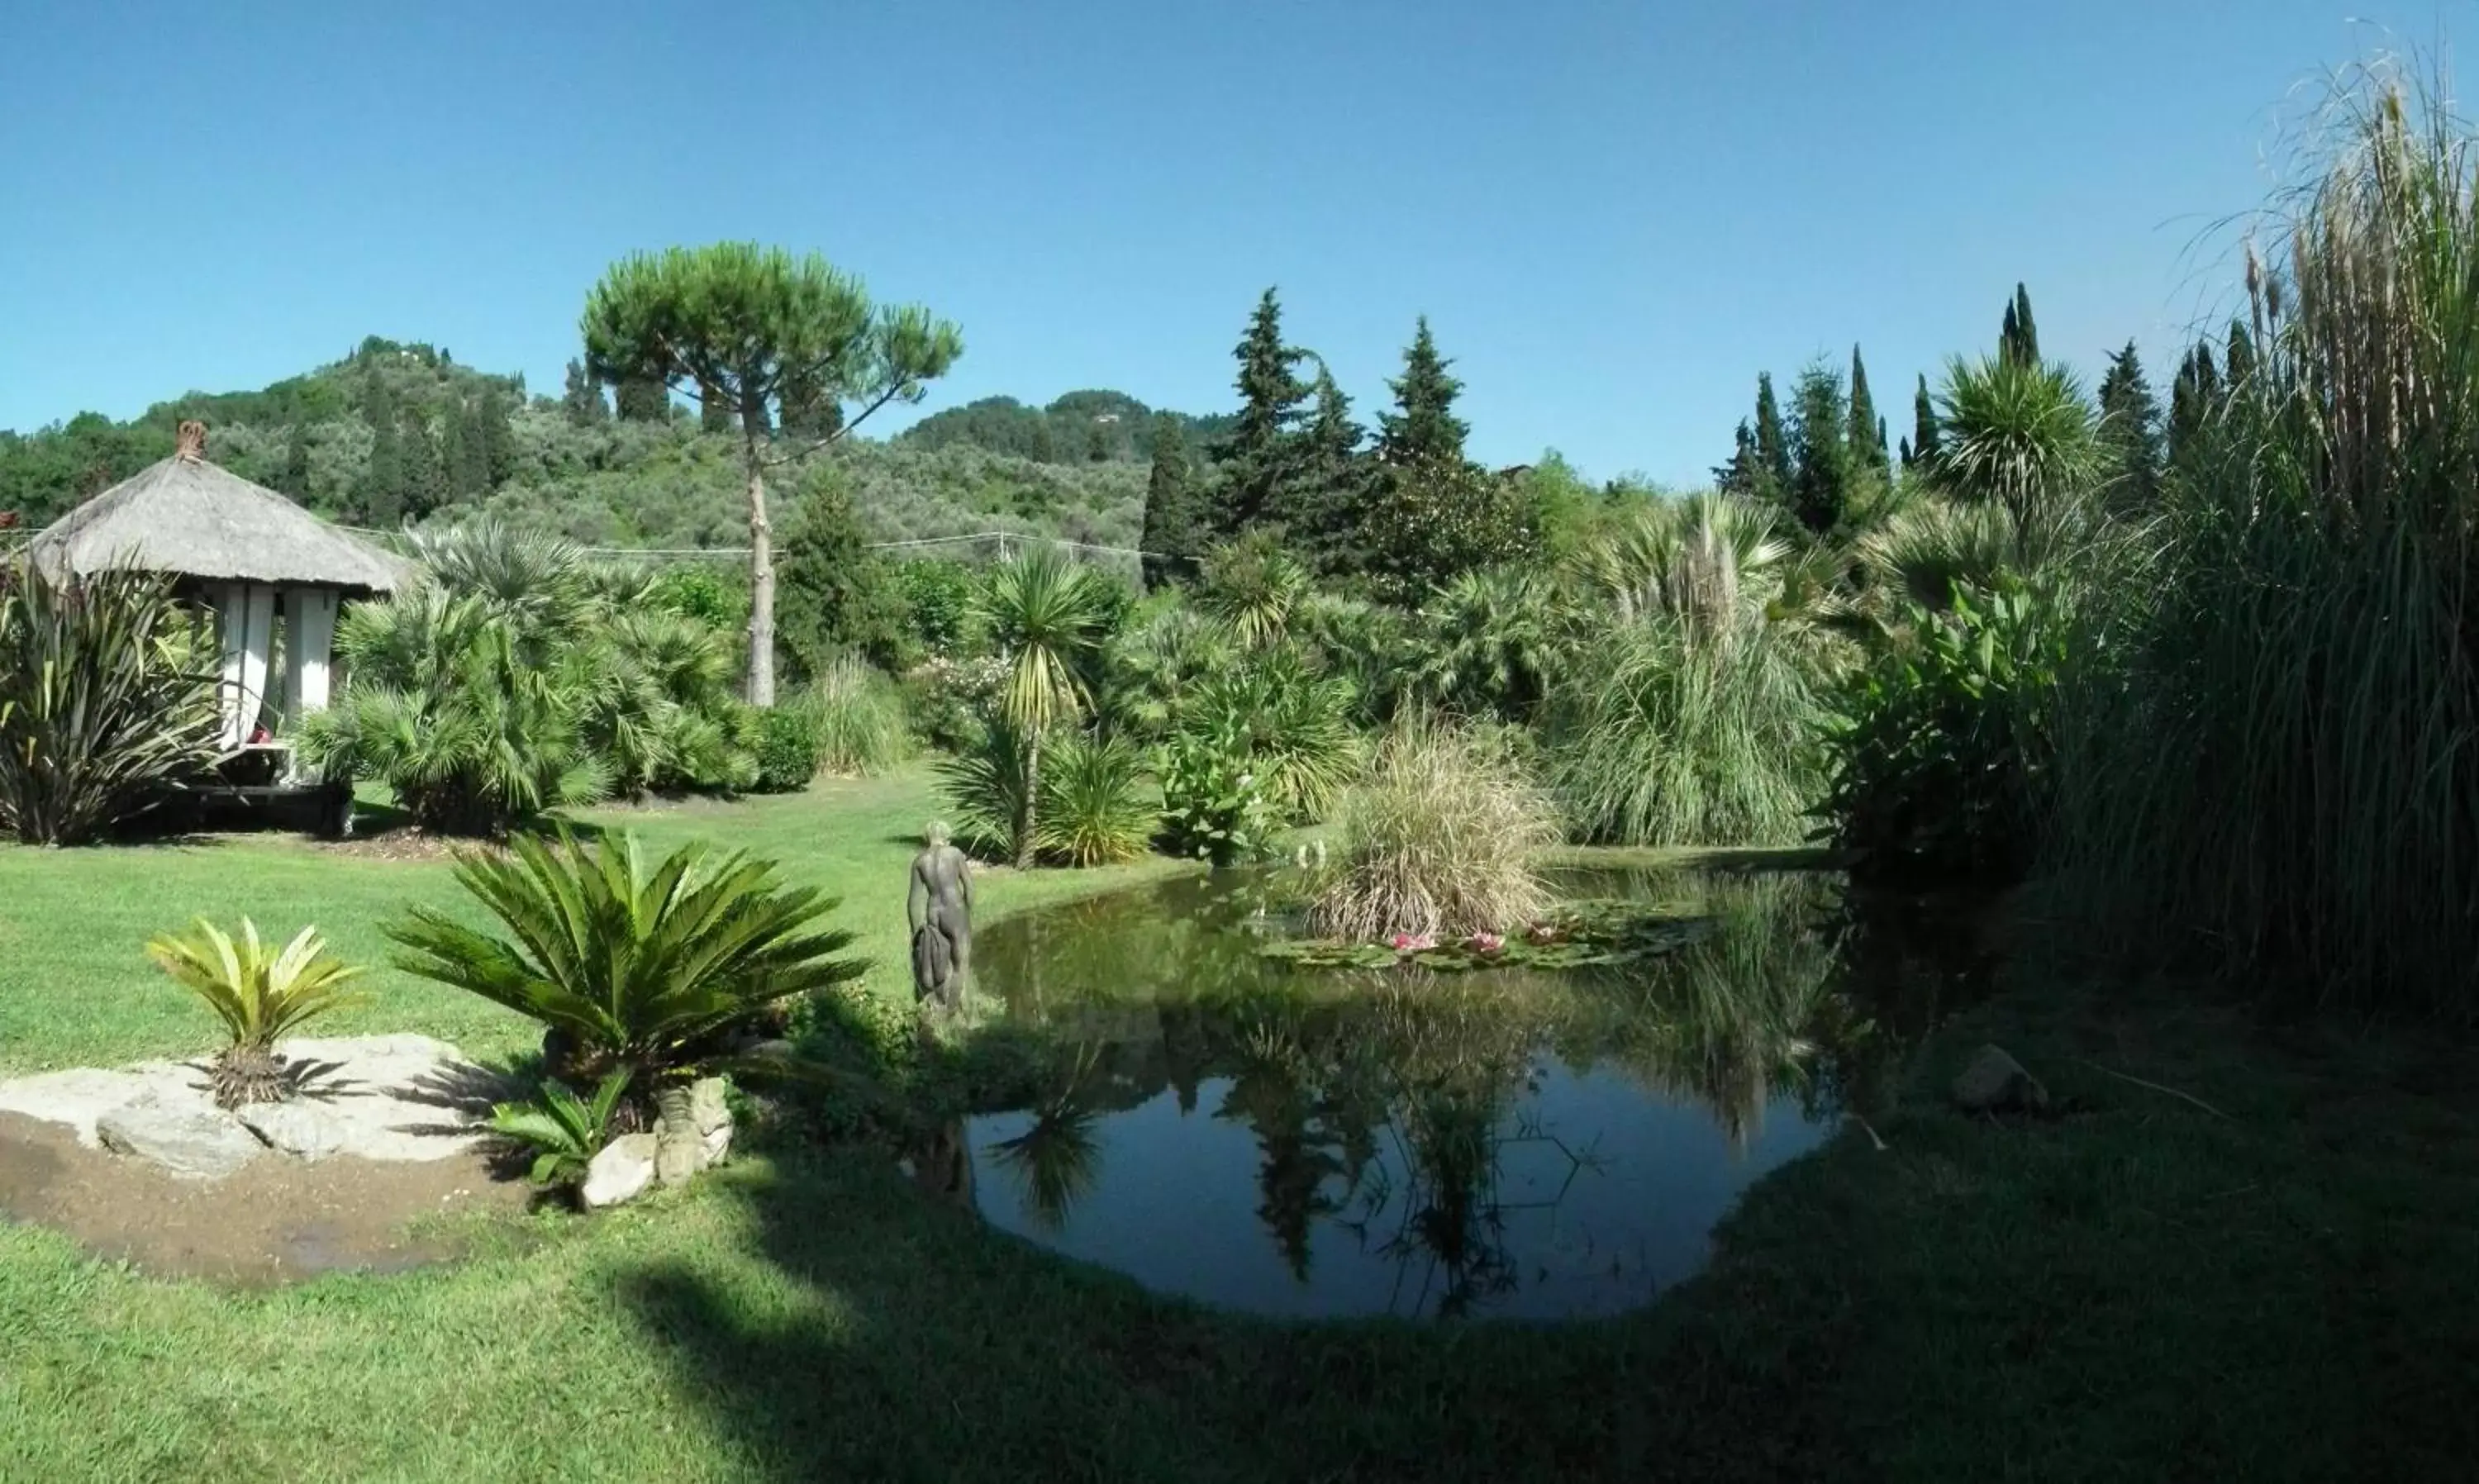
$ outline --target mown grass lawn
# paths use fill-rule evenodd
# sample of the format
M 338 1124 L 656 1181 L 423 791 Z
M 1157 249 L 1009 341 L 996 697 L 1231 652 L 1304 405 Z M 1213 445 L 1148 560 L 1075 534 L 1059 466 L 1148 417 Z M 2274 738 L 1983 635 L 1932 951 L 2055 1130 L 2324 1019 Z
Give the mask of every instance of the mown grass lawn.
M 2259 1028 L 2190 1000 L 2026 981 L 1936 1037 L 1878 1151 L 1857 1131 L 1758 1186 L 1729 1225 L 1709 1274 L 1626 1320 L 1561 1327 L 1274 1326 L 1205 1313 L 1024 1247 L 920 1196 L 877 1150 L 836 1149 L 745 1160 L 688 1192 L 586 1221 L 548 1216 L 495 1230 L 466 1265 L 242 1294 L 95 1265 L 49 1232 L 0 1225 L 0 1479 L 1406 1479 L 1607 1478 L 2466 1479 L 2479 1441 L 2479 1058 L 2429 1039 Z M 378 959 L 377 922 L 407 900 L 453 901 L 444 867 L 333 857 L 269 838 L 195 848 L 0 854 L 0 1065 L 12 1070 L 197 1050 L 205 1022 L 138 958 L 145 934 L 198 912 L 324 926 L 348 957 Z M 780 856 L 793 875 L 831 884 L 899 993 L 905 843 L 931 805 L 920 776 L 780 800 L 616 813 L 658 845 L 698 832 Z M 1984 1038 L 2011 1047 L 2080 1111 L 2049 1123 L 1998 1124 L 1947 1112 L 1934 1093 L 1958 1056 Z M 522 1024 L 388 973 L 379 1004 L 344 1030 L 422 1029 L 489 1054 L 530 1042 Z M 990 877 L 985 913 L 1104 884 L 1090 876 Z M 2181 1088 L 2219 1112 L 2120 1080 L 2099 1066 Z

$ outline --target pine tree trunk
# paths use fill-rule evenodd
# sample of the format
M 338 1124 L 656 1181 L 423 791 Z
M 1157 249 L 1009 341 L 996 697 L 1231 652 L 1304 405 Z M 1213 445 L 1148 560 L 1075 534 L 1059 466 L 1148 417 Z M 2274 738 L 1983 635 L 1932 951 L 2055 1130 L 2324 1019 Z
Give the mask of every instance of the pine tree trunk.
M 1021 822 L 1015 844 L 1015 866 L 1021 870 L 1031 870 L 1035 864 L 1041 738 L 1039 729 L 1029 729 L 1027 743 L 1028 748 L 1023 798 L 1020 812 Z
M 744 426 L 744 450 L 749 507 L 752 610 L 749 625 L 750 650 L 745 699 L 754 706 L 772 706 L 776 693 L 774 667 L 775 630 L 775 576 L 761 452 L 757 434 Z

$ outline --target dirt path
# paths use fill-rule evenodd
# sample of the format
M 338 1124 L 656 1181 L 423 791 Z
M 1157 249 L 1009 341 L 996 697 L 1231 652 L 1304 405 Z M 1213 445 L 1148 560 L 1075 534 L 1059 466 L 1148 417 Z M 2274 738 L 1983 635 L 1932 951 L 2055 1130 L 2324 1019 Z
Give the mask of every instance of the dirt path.
M 433 1214 L 522 1210 L 532 1192 L 523 1181 L 496 1179 L 479 1154 L 420 1163 L 382 1163 L 343 1156 L 313 1164 L 280 1156 L 257 1159 L 225 1180 L 207 1183 L 181 1180 L 147 1163 L 83 1147 L 66 1126 L 0 1113 L 0 1217 L 52 1227 L 102 1258 L 128 1261 L 147 1272 L 253 1286 L 293 1282 L 338 1270 L 394 1271 L 457 1256 L 449 1240 L 406 1234 L 407 1222 Z

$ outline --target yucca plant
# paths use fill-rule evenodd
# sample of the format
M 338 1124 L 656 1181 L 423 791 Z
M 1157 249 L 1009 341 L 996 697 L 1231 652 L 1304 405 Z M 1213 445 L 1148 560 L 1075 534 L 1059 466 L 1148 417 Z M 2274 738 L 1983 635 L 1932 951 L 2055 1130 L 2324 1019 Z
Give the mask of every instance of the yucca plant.
M 0 572 L 0 824 L 27 844 L 76 844 L 155 806 L 179 784 L 204 773 L 214 759 L 220 724 L 213 675 L 186 659 L 170 640 L 181 616 L 165 578 L 117 571 L 65 581 L 23 563 Z
M 588 842 L 564 830 L 552 840 L 521 835 L 505 854 L 459 853 L 455 877 L 506 929 L 504 936 L 477 931 L 445 912 L 419 906 L 383 931 L 406 951 L 394 961 L 406 972 L 472 992 L 545 1024 L 570 1051 L 553 1076 L 625 1070 L 660 1104 L 675 1090 L 686 1098 L 682 1072 L 727 1059 L 722 1036 L 785 1002 L 855 979 L 866 965 L 843 954 L 854 934 L 818 925 L 838 904 L 815 889 L 779 883 L 775 864 L 737 852 L 718 857 L 704 841 L 692 841 L 651 866 L 631 832 Z
M 603 1076 L 589 1101 L 556 1079 L 546 1079 L 533 1101 L 496 1104 L 489 1121 L 490 1130 L 514 1147 L 533 1152 L 528 1177 L 543 1186 L 573 1186 L 583 1181 L 593 1159 L 605 1145 L 613 1120 L 631 1079 L 629 1068 L 618 1067 Z
M 224 1109 L 287 1098 L 294 1089 L 285 1062 L 275 1054 L 274 1043 L 315 1017 L 367 999 L 344 987 L 361 972 L 330 956 L 314 927 L 304 927 L 279 954 L 268 955 L 252 921 L 244 917 L 240 942 L 202 917 L 187 934 L 165 934 L 148 942 L 146 952 L 173 980 L 198 996 L 222 1021 L 231 1038 L 211 1065 L 210 1086 L 216 1102 Z
M 1041 818 L 1041 849 L 1064 864 L 1082 868 L 1126 861 L 1144 854 L 1160 813 L 1145 785 L 1143 757 L 1126 739 L 1073 735 L 1059 742 L 1041 783 L 1045 796 Z

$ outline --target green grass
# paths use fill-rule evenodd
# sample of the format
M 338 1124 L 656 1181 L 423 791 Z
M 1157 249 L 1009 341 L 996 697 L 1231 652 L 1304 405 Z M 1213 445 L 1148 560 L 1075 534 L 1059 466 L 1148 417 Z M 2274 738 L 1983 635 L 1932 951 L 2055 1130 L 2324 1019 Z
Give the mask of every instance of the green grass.
M 52 1233 L 0 1225 L 0 1479 L 470 1480 L 545 1476 L 679 1480 L 943 1479 L 2465 1478 L 2479 1434 L 2466 1391 L 2479 1355 L 2479 1059 L 2464 1049 L 2299 1027 L 2270 1032 L 2167 993 L 2119 997 L 2028 981 L 1939 1036 L 1877 1149 L 1856 1131 L 1759 1185 L 1725 1230 L 1713 1269 L 1636 1318 L 1566 1327 L 1276 1326 L 1207 1314 L 999 1237 L 902 1183 L 885 1153 L 855 1148 L 741 1162 L 681 1195 L 588 1220 L 544 1217 L 492 1232 L 481 1257 L 459 1266 L 245 1294 L 147 1279 L 87 1260 Z M 142 934 L 193 909 L 319 919 L 347 954 L 376 952 L 371 921 L 412 894 L 449 898 L 440 867 L 326 859 L 273 840 L 185 851 L 0 852 L 7 1056 L 24 1065 L 196 1048 L 206 1022 L 138 960 Z M 910 773 L 790 798 L 626 815 L 658 844 L 698 832 L 785 857 L 794 874 L 840 885 L 870 953 L 896 963 L 904 863 L 929 792 Z M 2080 1111 L 2052 1122 L 2002 1125 L 1951 1113 L 1934 1096 L 1957 1059 L 1983 1038 L 2006 1044 Z M 371 1027 L 446 1031 L 480 1047 L 521 1045 L 520 1028 L 384 976 Z M 991 912 L 1143 872 L 992 876 Z M 2226 1115 L 2106 1074 L 2079 1059 L 2191 1093 Z

